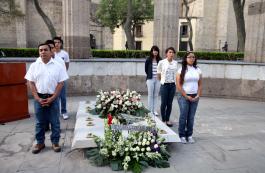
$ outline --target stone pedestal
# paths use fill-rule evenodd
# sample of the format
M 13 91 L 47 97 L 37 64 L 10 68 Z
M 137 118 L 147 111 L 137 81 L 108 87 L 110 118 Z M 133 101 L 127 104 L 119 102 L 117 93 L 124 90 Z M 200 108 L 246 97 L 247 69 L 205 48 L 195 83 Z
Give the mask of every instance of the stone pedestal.
M 247 11 L 245 19 L 246 19 L 246 37 L 245 50 L 245 54 L 244 61 L 249 62 L 264 63 L 265 61 L 265 2 L 260 0 L 248 0 L 246 4 Z
M 70 58 L 78 59 L 81 58 L 88 58 L 91 56 L 90 51 L 90 32 L 89 28 L 90 12 L 90 0 L 63 0 L 63 27 L 64 45 L 64 49 L 69 52 Z
M 87 101 L 83 101 L 79 103 L 79 106 L 76 117 L 76 122 L 74 132 L 74 136 L 72 142 L 72 149 L 84 148 L 97 147 L 93 137 L 87 135 L 90 133 L 101 138 L 104 138 L 104 119 L 100 119 L 98 115 L 91 115 L 93 114 L 87 112 L 87 107 L 89 107 L 93 109 L 95 106 L 96 101 L 92 101 L 86 102 Z M 157 128 L 164 131 L 162 135 L 160 131 L 158 134 L 162 137 L 165 138 L 165 143 L 173 143 L 180 142 L 180 139 L 178 135 L 171 129 L 162 122 L 158 117 L 154 116 L 154 120 L 156 123 Z M 123 135 L 127 138 L 128 132 L 122 131 Z M 87 122 L 88 118 L 89 116 L 90 120 L 88 121 Z M 90 121 L 90 124 L 88 124 L 89 122 Z
M 153 38 L 154 42 L 153 44 L 158 46 L 160 48 L 161 56 L 164 56 L 165 52 L 165 49 L 169 47 L 174 47 L 177 51 L 178 43 L 178 31 L 179 33 L 178 24 L 178 0 L 155 0 L 154 3 L 154 33 Z

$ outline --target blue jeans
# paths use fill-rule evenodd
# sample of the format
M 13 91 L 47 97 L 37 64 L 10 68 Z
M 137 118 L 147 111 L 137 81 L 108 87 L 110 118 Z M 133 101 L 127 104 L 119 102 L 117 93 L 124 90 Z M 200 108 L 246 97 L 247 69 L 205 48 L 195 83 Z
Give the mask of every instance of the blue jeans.
M 160 81 L 156 79 L 149 79 L 146 81 L 148 92 L 148 109 L 153 113 L 157 111 L 157 107 L 158 97 L 160 86 Z
M 197 108 L 197 107 L 199 100 L 195 101 L 192 102 L 188 100 L 183 96 L 179 93 L 178 92 L 177 97 L 180 111 L 179 122 L 179 130 L 178 128 L 179 133 L 179 137 L 187 137 L 192 136 L 193 133 L 194 119 Z
M 175 83 L 166 83 L 162 85 L 161 86 L 161 91 L 160 89 L 161 95 L 161 113 L 162 121 L 165 122 L 169 121 L 170 116 L 172 108 L 172 104 L 174 96 L 176 91 L 176 87 Z
M 67 102 L 66 97 L 66 90 L 67 84 L 65 80 L 64 83 L 64 84 L 62 88 L 59 96 L 61 107 L 61 114 L 63 114 L 67 113 L 67 109 L 66 106 Z
M 35 132 L 35 137 L 36 139 L 38 144 L 44 144 L 45 138 L 45 125 L 47 122 L 51 123 L 51 132 L 52 132 L 50 137 L 53 144 L 57 144 L 59 143 L 60 135 L 60 130 L 59 111 L 59 104 L 58 99 L 56 99 L 48 106 L 42 107 L 40 103 L 35 100 L 34 101 L 34 108 L 36 117 Z

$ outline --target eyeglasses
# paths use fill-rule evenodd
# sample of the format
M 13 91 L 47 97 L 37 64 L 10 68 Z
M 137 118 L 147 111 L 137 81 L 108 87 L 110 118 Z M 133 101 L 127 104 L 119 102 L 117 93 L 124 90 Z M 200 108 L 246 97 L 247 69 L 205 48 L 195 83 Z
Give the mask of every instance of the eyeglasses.
M 190 58 L 195 59 L 195 56 L 187 56 L 187 58 Z

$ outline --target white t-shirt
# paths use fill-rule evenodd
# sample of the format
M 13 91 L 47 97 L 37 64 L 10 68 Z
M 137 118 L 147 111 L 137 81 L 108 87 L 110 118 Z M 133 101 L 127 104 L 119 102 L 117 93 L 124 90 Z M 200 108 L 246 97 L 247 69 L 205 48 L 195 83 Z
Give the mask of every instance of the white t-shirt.
M 69 55 L 66 51 L 62 50 L 59 51 L 61 52 L 55 52 L 55 58 L 62 58 L 60 59 L 64 60 L 65 63 L 70 62 Z
M 50 60 L 47 64 L 43 63 L 42 59 L 38 58 L 35 62 L 30 65 L 30 67 L 25 76 L 25 80 L 26 79 L 35 83 L 37 90 L 38 93 L 45 94 L 54 94 L 56 88 L 59 82 L 65 81 L 69 78 L 68 75 L 62 65 L 60 64 L 52 58 Z
M 185 74 L 183 86 L 183 90 L 187 93 L 185 94 L 197 94 L 198 90 L 198 82 L 200 78 L 201 73 L 202 74 L 201 70 L 197 67 L 197 68 L 192 67 L 194 66 L 187 66 L 187 70 Z M 181 68 L 178 70 L 178 74 L 182 74 L 181 73 L 182 68 Z
M 161 84 L 168 83 L 176 83 L 177 66 L 177 61 L 173 60 L 170 62 L 166 59 L 162 59 L 164 60 L 159 61 L 157 68 L 157 73 L 160 74 L 161 74 Z

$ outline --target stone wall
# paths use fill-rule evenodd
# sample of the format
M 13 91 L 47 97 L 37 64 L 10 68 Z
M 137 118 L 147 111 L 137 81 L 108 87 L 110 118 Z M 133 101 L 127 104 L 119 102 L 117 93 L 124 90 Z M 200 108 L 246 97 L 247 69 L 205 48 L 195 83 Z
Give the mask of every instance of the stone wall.
M 92 59 L 88 60 L 71 60 L 69 71 L 70 79 L 68 82 L 68 95 L 87 95 L 94 94 L 100 89 L 105 90 L 124 89 L 129 88 L 146 94 L 147 90 L 145 81 L 144 60 L 128 60 L 120 59 L 122 60 L 112 59 Z M 199 61 L 198 64 L 203 73 L 203 96 L 214 97 L 232 98 L 265 101 L 265 64 L 261 64 L 237 62 L 207 61 Z M 9 61 L 13 62 L 18 61 L 27 61 L 27 69 L 34 59 L 19 59 L 9 58 L 11 59 L 0 58 L 0 63 Z
M 50 33 L 42 18 L 37 12 L 33 0 L 15 0 L 21 3 L 21 1 L 25 1 L 25 13 L 24 20 L 25 26 L 21 28 L 21 22 L 16 19 L 21 20 L 21 17 L 12 16 L 7 13 L 5 14 L 0 13 L 0 47 L 36 47 L 40 43 L 46 40 L 51 38 Z M 62 0 L 39 0 L 40 6 L 44 12 L 50 19 L 54 26 L 58 36 L 63 36 L 62 15 Z M 92 34 L 96 37 L 98 48 L 108 49 L 112 49 L 112 35 L 109 29 L 101 26 L 101 25 L 97 23 L 90 29 L 92 30 L 91 34 Z M 8 11 L 9 7 L 9 3 L 5 0 L 0 0 L 0 8 Z M 96 3 L 100 2 L 97 0 L 92 0 L 92 3 Z M 96 8 L 98 5 L 94 4 L 90 8 Z M 94 9 L 92 15 L 95 15 L 95 9 Z M 88 15 L 87 20 L 90 20 Z M 19 9 L 21 7 L 17 4 Z

